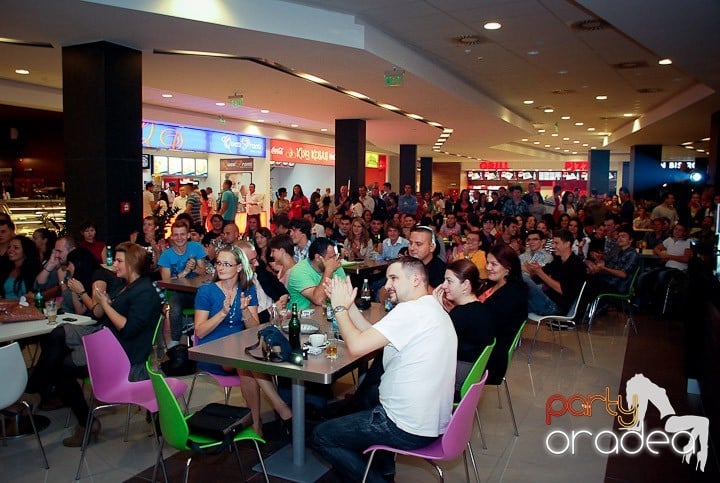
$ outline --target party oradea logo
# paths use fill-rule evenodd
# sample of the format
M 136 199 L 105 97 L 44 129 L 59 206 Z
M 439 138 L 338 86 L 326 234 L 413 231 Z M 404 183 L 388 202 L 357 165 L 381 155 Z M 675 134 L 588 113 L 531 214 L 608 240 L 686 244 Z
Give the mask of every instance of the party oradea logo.
M 708 455 L 709 418 L 691 415 L 677 415 L 668 398 L 665 389 L 654 383 L 642 374 L 637 374 L 627 381 L 624 404 L 621 394 L 612 400 L 610 390 L 607 386 L 604 394 L 580 395 L 576 394 L 568 398 L 559 394 L 551 395 L 546 402 L 546 424 L 551 425 L 553 417 L 558 417 L 567 414 L 578 417 L 591 417 L 593 410 L 603 410 L 617 419 L 620 427 L 618 431 L 604 430 L 595 433 L 588 429 L 574 430 L 553 430 L 547 434 L 544 441 L 546 450 L 555 455 L 579 454 L 590 449 L 604 455 L 617 454 L 634 455 L 645 451 L 655 455 L 669 451 L 681 458 L 684 463 L 691 464 L 692 456 L 696 456 L 696 470 L 704 471 Z M 658 429 L 645 433 L 645 416 L 650 404 L 656 408 L 664 422 L 664 430 Z

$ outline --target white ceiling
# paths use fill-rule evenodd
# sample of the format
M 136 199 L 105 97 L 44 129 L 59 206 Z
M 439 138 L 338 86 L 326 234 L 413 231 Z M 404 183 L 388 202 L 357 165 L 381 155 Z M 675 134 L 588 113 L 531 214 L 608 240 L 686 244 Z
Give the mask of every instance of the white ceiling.
M 245 60 L 159 55 L 155 49 L 204 51 L 267 59 L 326 79 L 331 84 L 355 91 L 455 130 L 441 150 L 468 157 L 498 160 L 560 160 L 585 158 L 591 145 L 602 149 L 605 131 L 614 159 L 626 159 L 633 144 L 664 144 L 664 159 L 690 159 L 708 154 L 684 149 L 679 144 L 709 137 L 711 112 L 720 111 L 720 43 L 720 7 L 717 1 L 631 0 L 375 0 L 232 1 L 140 0 L 129 3 L 135 10 L 113 6 L 128 4 L 119 0 L 35 0 L 31 2 L 0 1 L 0 37 L 50 43 L 53 49 L 0 44 L 0 103 L 61 110 L 61 46 L 104 40 L 143 50 L 143 99 L 147 111 L 192 113 L 209 123 L 221 116 L 229 120 L 266 121 L 254 131 L 269 136 L 308 136 L 331 145 L 335 118 L 367 118 L 368 141 L 387 152 L 397 152 L 400 144 L 418 144 L 418 154 L 443 161 L 466 160 L 431 150 L 441 130 L 283 73 Z M 385 88 L 382 74 L 395 66 L 406 72 L 403 87 Z M 605 20 L 608 28 L 581 32 L 570 27 L 577 21 Z M 241 109 L 214 105 L 238 91 L 246 101 Z M 476 45 L 457 45 L 453 37 L 476 35 L 482 40 Z M 491 32 L 482 28 L 486 21 L 499 21 L 503 28 Z M 644 68 L 620 69 L 617 64 L 643 62 Z M 672 57 L 673 65 L 659 66 L 658 59 Z M 30 69 L 28 77 L 15 74 L 17 67 Z M 175 96 L 168 100 L 159 95 L 170 92 Z M 604 102 L 594 98 L 601 94 L 609 96 Z M 552 106 L 555 112 L 545 113 L 541 108 Z M 707 150 L 707 141 L 694 146 Z

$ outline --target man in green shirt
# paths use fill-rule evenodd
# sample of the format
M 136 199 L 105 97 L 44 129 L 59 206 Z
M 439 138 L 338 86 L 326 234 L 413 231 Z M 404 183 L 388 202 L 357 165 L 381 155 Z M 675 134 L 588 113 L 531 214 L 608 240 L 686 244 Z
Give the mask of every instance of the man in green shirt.
M 324 286 L 324 282 L 331 279 L 335 276 L 345 277 L 334 241 L 328 238 L 318 238 L 309 245 L 308 258 L 297 263 L 289 272 L 287 287 L 290 297 L 289 304 L 297 303 L 298 310 L 310 309 L 313 305 L 324 306 L 327 298 Z
M 223 218 L 225 224 L 234 222 L 237 209 L 238 198 L 232 190 L 231 190 L 233 182 L 230 180 L 225 180 L 223 184 L 223 192 L 221 196 L 220 208 L 219 208 L 218 212 Z

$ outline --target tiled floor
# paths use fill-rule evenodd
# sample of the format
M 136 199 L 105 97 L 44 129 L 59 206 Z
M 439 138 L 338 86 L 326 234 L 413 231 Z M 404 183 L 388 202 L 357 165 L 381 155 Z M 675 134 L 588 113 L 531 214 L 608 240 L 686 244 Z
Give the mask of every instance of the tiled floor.
M 582 329 L 580 334 L 587 365 L 582 365 L 575 335 L 572 331 L 562 332 L 563 352 L 547 328 L 541 328 L 531 367 L 526 362 L 535 324 L 528 325 L 525 330 L 522 345 L 516 352 L 507 376 L 520 434 L 515 437 L 504 391 L 501 387 L 502 409 L 498 408 L 497 387 L 487 387 L 481 403 L 481 417 L 488 447 L 485 451 L 476 430 L 473 443 L 482 482 L 533 482 L 582 481 L 587 483 L 604 481 L 607 458 L 594 452 L 588 445 L 579 447 L 575 455 L 554 456 L 544 449 L 546 437 L 550 431 L 580 429 L 600 430 L 612 428 L 612 418 L 605 411 L 594 410 L 591 418 L 567 415 L 553 419 L 550 426 L 545 424 L 546 401 L 550 395 L 559 394 L 566 396 L 604 393 L 606 385 L 614 398 L 618 393 L 627 338 L 623 323 L 612 312 L 597 321 L 590 335 Z M 122 442 L 124 411 L 110 410 L 100 417 L 103 425 L 99 442 L 90 446 L 82 472 L 82 481 L 105 482 L 121 482 L 153 465 L 156 448 L 143 412 L 134 411 L 131 422 L 129 443 Z M 5 483 L 73 481 L 80 454 L 79 450 L 62 447 L 61 441 L 71 430 L 63 428 L 67 412 L 60 410 L 44 414 L 51 418 L 52 424 L 42 434 L 50 465 L 50 470 L 43 470 L 35 439 L 27 438 L 9 442 L 8 447 L 0 447 L 0 477 Z M 397 469 L 396 482 L 433 482 L 437 480 L 426 463 L 400 457 Z M 210 401 L 222 400 L 222 390 L 203 380 L 193 395 L 193 406 L 200 406 Z M 464 467 L 461 458 L 455 462 L 443 464 L 447 481 L 465 481 Z M 237 390 L 230 399 L 242 404 L 241 394 Z

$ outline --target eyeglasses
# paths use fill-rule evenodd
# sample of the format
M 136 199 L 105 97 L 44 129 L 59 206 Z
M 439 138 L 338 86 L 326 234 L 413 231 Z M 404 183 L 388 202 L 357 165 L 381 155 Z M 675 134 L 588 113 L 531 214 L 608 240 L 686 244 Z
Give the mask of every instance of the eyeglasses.
M 215 261 L 214 265 L 219 268 L 220 267 L 227 268 L 232 267 L 238 265 L 233 263 L 219 261 Z

